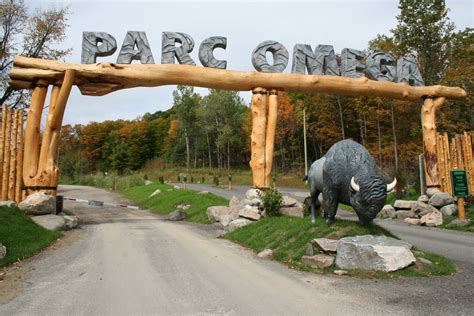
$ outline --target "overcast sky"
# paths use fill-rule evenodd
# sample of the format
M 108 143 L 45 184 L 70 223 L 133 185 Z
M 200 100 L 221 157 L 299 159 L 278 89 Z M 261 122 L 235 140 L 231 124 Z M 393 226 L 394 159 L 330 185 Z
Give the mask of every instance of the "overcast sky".
M 387 34 L 396 24 L 396 17 L 399 13 L 397 0 L 375 0 L 277 1 L 158 1 L 130 1 L 80 0 L 72 1 L 26 0 L 28 7 L 44 7 L 55 4 L 68 5 L 71 12 L 67 37 L 63 47 L 72 47 L 73 51 L 65 60 L 74 63 L 81 63 L 82 31 L 108 32 L 116 38 L 118 49 L 113 56 L 98 58 L 98 61 L 115 62 L 125 35 L 127 31 L 145 31 L 151 47 L 154 58 L 157 63 L 161 60 L 161 34 L 165 31 L 183 32 L 189 34 L 195 40 L 195 48 L 191 55 L 200 67 L 197 51 L 202 40 L 211 36 L 227 36 L 227 50 L 215 50 L 215 58 L 227 60 L 227 69 L 250 71 L 254 70 L 251 61 L 251 53 L 258 44 L 266 40 L 274 40 L 283 44 L 289 51 L 290 61 L 285 73 L 291 71 L 291 57 L 294 44 L 310 44 L 313 48 L 319 44 L 329 44 L 334 46 L 337 54 L 344 48 L 365 49 L 369 40 L 373 39 L 377 34 Z M 172 93 L 174 86 L 150 88 L 138 88 L 123 90 L 99 97 L 82 96 L 76 86 L 72 89 L 65 115 L 64 124 L 72 124 L 115 119 L 133 119 L 146 113 L 169 109 L 172 104 Z M 460 30 L 474 25 L 472 0 L 447 0 L 447 5 L 450 9 L 449 16 Z M 248 102 L 250 98 L 250 93 L 246 92 L 240 94 Z M 196 89 L 200 94 L 205 94 L 207 89 Z

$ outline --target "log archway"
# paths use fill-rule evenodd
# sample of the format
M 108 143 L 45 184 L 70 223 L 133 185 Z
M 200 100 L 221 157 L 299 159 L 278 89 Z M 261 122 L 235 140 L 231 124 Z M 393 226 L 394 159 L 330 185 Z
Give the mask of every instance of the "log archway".
M 77 86 L 83 95 L 101 96 L 118 90 L 136 87 L 153 87 L 165 85 L 186 85 L 207 88 L 241 91 L 252 91 L 252 154 L 250 164 L 253 175 L 253 187 L 266 188 L 270 186 L 273 155 L 274 138 L 277 119 L 277 91 L 335 94 L 358 96 L 370 96 L 415 101 L 423 100 L 422 110 L 423 148 L 426 159 L 425 170 L 428 187 L 439 187 L 436 152 L 436 134 L 435 113 L 449 99 L 463 99 L 468 96 L 465 90 L 455 87 L 435 86 L 413 87 L 408 84 L 370 80 L 366 78 L 353 78 L 323 75 L 310 75 L 235 71 L 176 64 L 118 64 L 108 63 L 86 64 L 74 64 L 57 61 L 20 57 L 15 58 L 13 68 L 10 74 L 10 84 L 16 89 L 34 89 L 27 120 L 23 174 L 23 181 L 29 192 L 41 190 L 54 194 L 59 180 L 59 171 L 56 160 L 60 130 L 68 97 L 73 85 Z M 40 149 L 40 122 L 47 91 L 52 84 L 50 107 L 46 127 Z

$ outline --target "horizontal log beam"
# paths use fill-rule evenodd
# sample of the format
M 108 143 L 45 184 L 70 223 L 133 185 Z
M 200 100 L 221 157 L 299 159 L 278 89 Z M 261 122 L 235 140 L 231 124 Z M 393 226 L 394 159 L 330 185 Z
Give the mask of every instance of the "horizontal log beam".
M 10 84 L 16 88 L 24 88 L 28 86 L 25 82 L 31 82 L 31 88 L 41 79 L 47 80 L 51 85 L 61 82 L 67 69 L 71 69 L 77 71 L 74 84 L 78 86 L 83 95 L 104 95 L 122 89 L 137 87 L 151 87 L 167 85 L 186 85 L 207 88 L 241 91 L 249 91 L 256 87 L 262 87 L 293 92 L 336 94 L 345 95 L 383 97 L 406 100 L 418 100 L 424 97 L 445 97 L 451 99 L 463 99 L 467 97 L 467 91 L 456 87 L 435 86 L 413 87 L 403 83 L 399 83 L 370 80 L 364 77 L 360 78 L 353 78 L 324 75 L 309 75 L 277 73 L 248 72 L 218 69 L 176 64 L 118 64 L 108 63 L 86 64 L 74 64 L 56 61 L 17 56 L 14 61 L 14 66 L 10 74 Z

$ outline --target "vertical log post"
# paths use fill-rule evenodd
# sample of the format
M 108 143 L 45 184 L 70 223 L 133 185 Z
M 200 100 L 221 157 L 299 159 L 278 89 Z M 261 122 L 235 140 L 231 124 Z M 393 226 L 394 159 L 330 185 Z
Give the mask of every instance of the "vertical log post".
M 3 163 L 3 170 L 2 189 L 1 196 L 2 200 L 8 200 L 8 183 L 9 177 L 10 157 L 11 159 L 10 153 L 11 135 L 12 117 L 11 112 L 8 108 L 5 113 L 7 122 L 4 136 L 4 149 L 3 154 L 4 158 Z
M 22 192 L 23 180 L 23 175 L 22 171 L 23 165 L 23 146 L 24 140 L 23 138 L 24 112 L 20 111 L 18 116 L 17 129 L 17 154 L 16 177 L 15 200 L 18 203 L 23 200 Z
M 23 181 L 26 186 L 30 186 L 34 185 L 34 178 L 37 172 L 40 152 L 40 128 L 42 112 L 47 92 L 47 82 L 42 81 L 40 80 L 35 88 L 34 88 L 28 113 L 25 134 L 23 174 Z M 27 190 L 26 195 L 30 194 L 32 190 Z
M 422 107 L 421 115 L 423 135 L 423 150 L 425 161 L 426 187 L 428 188 L 432 187 L 439 188 L 440 185 L 437 165 L 436 148 L 436 112 L 445 102 L 447 98 L 441 97 L 435 98 L 426 98 Z
M 253 188 L 265 188 L 265 161 L 266 163 L 265 154 L 266 129 L 267 117 L 266 118 L 267 110 L 267 90 L 260 88 L 256 88 L 251 92 L 253 92 L 251 108 L 252 114 L 251 152 L 251 157 L 250 166 L 252 170 L 253 184 Z
M 275 135 L 277 122 L 278 100 L 277 90 L 271 90 L 269 95 L 268 102 L 268 113 L 266 133 L 265 148 L 265 188 L 271 187 L 272 181 L 272 169 L 273 163 L 274 149 Z
M 16 175 L 17 153 L 17 124 L 19 112 L 18 110 L 14 110 L 12 115 L 11 134 L 10 153 L 9 151 L 10 157 L 9 175 L 8 196 L 8 200 L 15 200 L 15 189 Z
M 6 105 L 3 105 L 2 110 L 2 121 L 0 139 L 0 196 L 1 198 L 1 194 L 3 185 L 3 170 L 4 152 L 6 136 L 6 132 L 7 118 L 8 109 Z

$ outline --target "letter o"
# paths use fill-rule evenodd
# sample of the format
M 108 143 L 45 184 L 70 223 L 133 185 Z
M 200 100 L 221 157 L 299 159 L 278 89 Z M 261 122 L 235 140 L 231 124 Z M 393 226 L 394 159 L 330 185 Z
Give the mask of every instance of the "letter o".
M 280 43 L 275 41 L 264 41 L 257 46 L 254 50 L 252 54 L 252 63 L 255 69 L 260 72 L 279 73 L 283 72 L 287 66 L 289 58 L 288 50 Z M 266 57 L 266 52 L 271 52 L 273 56 L 273 65 L 270 65 Z

